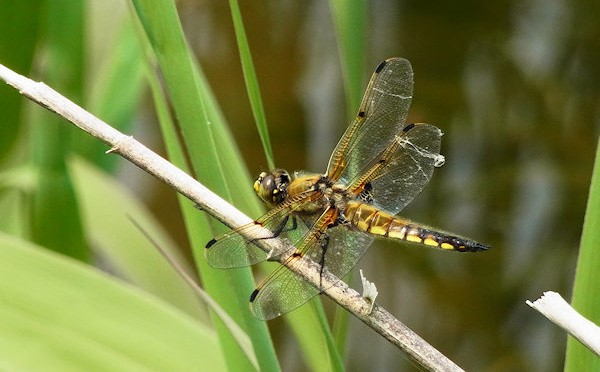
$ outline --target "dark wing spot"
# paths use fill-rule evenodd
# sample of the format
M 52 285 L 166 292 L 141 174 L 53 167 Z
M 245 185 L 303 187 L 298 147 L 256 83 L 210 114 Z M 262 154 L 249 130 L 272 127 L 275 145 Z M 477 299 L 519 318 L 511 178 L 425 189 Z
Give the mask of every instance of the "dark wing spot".
M 407 132 L 411 130 L 415 127 L 415 124 L 413 123 L 406 125 L 403 129 L 402 131 L 405 132 Z
M 254 301 L 259 292 L 259 289 L 255 289 L 252 293 L 250 297 L 249 301 L 252 302 Z
M 207 243 L 205 247 L 206 249 L 210 249 L 217 241 L 217 240 L 213 238 L 214 239 L 212 239 Z
M 383 68 L 384 68 L 387 63 L 387 61 L 385 61 L 381 62 L 377 67 L 376 66 L 375 73 L 380 73 Z
M 366 115 L 365 111 L 360 111 L 357 116 L 360 118 L 366 117 L 364 116 Z

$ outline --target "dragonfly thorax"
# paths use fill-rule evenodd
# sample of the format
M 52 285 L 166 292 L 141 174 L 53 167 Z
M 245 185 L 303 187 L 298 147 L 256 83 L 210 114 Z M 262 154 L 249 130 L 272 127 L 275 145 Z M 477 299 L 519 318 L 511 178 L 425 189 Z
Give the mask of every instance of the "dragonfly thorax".
M 259 175 L 254 184 L 254 189 L 258 196 L 271 208 L 280 205 L 289 198 L 301 198 L 305 204 L 300 208 L 296 208 L 296 212 L 313 213 L 324 208 L 328 205 L 336 204 L 341 198 L 340 191 L 335 189 L 331 181 L 324 175 L 312 173 L 296 172 L 291 177 L 288 172 L 282 169 L 276 169 L 270 172 L 263 172 Z

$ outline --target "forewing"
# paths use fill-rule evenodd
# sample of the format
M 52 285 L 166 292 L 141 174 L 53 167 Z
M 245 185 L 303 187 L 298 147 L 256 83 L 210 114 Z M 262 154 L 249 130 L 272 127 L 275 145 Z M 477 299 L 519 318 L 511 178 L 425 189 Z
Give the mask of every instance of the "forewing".
M 354 179 L 371 161 L 375 157 L 388 147 L 403 127 L 412 98 L 413 88 L 413 72 L 410 64 L 406 59 L 398 58 L 391 58 L 381 63 L 376 69 L 367 87 L 357 116 L 339 141 L 329 161 L 327 174 L 334 181 L 340 179 L 344 182 Z
M 391 213 L 396 214 L 418 195 L 429 181 L 433 173 L 434 167 L 443 165 L 444 157 L 439 154 L 442 134 L 440 129 L 432 125 L 422 124 L 408 124 L 391 145 L 390 151 L 383 151 L 382 156 L 373 159 L 371 166 L 377 169 L 369 179 L 372 199 L 374 205 Z M 362 190 L 364 186 L 359 183 L 367 181 L 358 177 L 350 182 L 350 189 Z M 369 169 L 364 172 L 369 174 Z
M 257 221 L 247 224 L 215 238 L 206 245 L 205 254 L 206 259 L 210 266 L 217 268 L 231 268 L 248 266 L 263 261 L 267 259 L 267 253 L 257 245 L 262 241 L 277 237 L 277 232 L 286 228 L 291 222 L 288 211 L 283 209 L 266 215 Z

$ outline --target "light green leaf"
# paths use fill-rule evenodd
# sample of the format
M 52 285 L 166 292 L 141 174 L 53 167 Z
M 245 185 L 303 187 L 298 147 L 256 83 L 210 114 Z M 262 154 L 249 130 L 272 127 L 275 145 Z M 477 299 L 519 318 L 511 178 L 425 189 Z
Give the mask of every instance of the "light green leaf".
M 212 370 L 224 370 L 224 362 L 215 334 L 193 318 L 152 296 L 72 259 L 37 247 L 29 243 L 0 233 L 0 300 L 0 369 L 5 370 L 81 371 L 86 370 L 123 371 L 146 370 L 181 371 L 201 367 Z
M 193 293 L 144 235 L 129 219 L 133 219 L 147 231 L 151 231 L 158 244 L 180 263 L 189 272 L 194 272 L 185 262 L 175 244 L 143 204 L 127 190 L 102 171 L 81 158 L 72 157 L 68 163 L 81 209 L 81 214 L 87 237 L 93 247 L 117 274 L 133 282 L 141 288 L 158 296 L 167 302 L 199 318 L 206 318 L 206 314 Z

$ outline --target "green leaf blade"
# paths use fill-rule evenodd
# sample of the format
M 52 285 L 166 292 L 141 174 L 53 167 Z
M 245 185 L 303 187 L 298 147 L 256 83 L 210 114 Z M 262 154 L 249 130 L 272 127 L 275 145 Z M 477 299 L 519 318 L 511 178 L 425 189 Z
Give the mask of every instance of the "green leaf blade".
M 598 145 L 594 166 L 588 199 L 575 278 L 572 299 L 572 306 L 584 316 L 596 324 L 600 324 L 600 301 L 598 301 L 598 293 L 600 293 L 600 175 L 600 147 Z M 600 369 L 600 360 L 598 356 L 584 346 L 575 339 L 569 335 L 567 346 L 565 365 L 565 371 L 591 371 Z
M 185 370 L 195 365 L 205 365 L 218 370 L 224 370 L 224 362 L 213 333 L 184 313 L 135 288 L 131 287 L 81 263 L 39 248 L 28 243 L 0 233 L 0 271 L 7 280 L 0 281 L 0 296 L 3 300 L 0 309 L 0 361 L 11 370 L 34 370 L 40 368 L 47 371 L 74 370 L 142 370 Z

